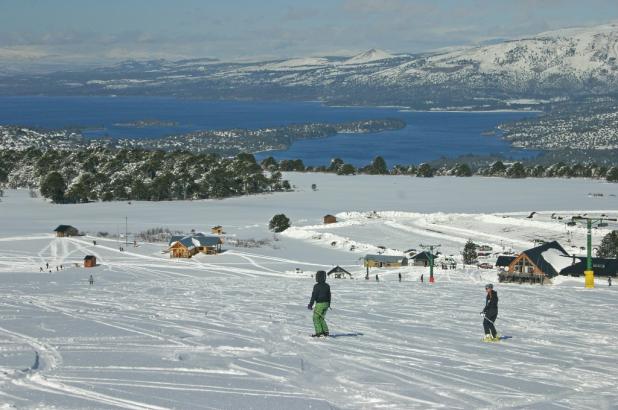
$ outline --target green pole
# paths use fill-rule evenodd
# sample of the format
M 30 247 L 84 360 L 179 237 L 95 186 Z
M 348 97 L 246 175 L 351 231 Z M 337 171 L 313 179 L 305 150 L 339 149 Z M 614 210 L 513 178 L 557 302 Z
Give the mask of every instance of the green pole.
M 587 223 L 587 270 L 590 271 L 592 270 L 592 257 L 591 253 L 592 249 L 592 236 L 591 232 L 592 224 L 592 220 L 588 218 Z
M 430 261 L 430 282 L 433 282 L 433 246 L 430 246 L 429 263 Z

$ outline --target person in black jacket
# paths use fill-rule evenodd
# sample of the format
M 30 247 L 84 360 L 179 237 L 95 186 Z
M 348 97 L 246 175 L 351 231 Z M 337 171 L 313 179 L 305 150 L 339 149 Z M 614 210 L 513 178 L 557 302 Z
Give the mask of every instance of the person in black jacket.
M 488 284 L 485 286 L 486 294 L 486 301 L 485 306 L 482 312 L 480 313 L 484 315 L 483 325 L 485 333 L 485 340 L 492 341 L 498 340 L 497 333 L 494 325 L 497 318 L 498 312 L 498 297 L 497 293 L 493 288 L 493 284 Z
M 328 336 L 329 332 L 328 327 L 325 321 L 324 317 L 328 308 L 330 307 L 331 297 L 330 287 L 326 282 L 326 271 L 318 271 L 316 274 L 316 283 L 314 286 L 310 302 L 307 306 L 309 310 L 313 309 L 313 321 L 315 329 L 315 334 L 311 335 L 314 337 Z M 315 309 L 313 306 L 315 302 Z

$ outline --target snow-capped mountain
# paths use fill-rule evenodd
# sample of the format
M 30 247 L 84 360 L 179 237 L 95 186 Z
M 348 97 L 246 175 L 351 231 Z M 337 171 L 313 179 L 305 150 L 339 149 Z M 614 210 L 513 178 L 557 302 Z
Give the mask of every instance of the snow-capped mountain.
M 395 57 L 395 56 L 385 51 L 377 49 L 370 49 L 370 50 L 363 52 L 352 57 L 344 61 L 342 64 L 347 65 L 354 65 L 370 63 L 376 61 L 389 59 Z
M 477 108 L 497 108 L 512 105 L 506 101 L 545 100 L 583 95 L 612 93 L 618 90 L 618 24 L 600 26 L 552 31 L 525 38 L 475 47 L 445 50 L 421 54 L 391 54 L 382 50 L 372 49 L 352 57 L 313 57 L 246 63 L 230 63 L 207 59 L 175 61 L 158 60 L 125 62 L 111 67 L 50 74 L 25 79 L 15 75 L 0 79 L 0 94 L 112 94 L 175 95 L 214 98 L 239 98 L 318 99 L 335 103 L 360 104 L 397 104 L 428 108 L 468 107 Z

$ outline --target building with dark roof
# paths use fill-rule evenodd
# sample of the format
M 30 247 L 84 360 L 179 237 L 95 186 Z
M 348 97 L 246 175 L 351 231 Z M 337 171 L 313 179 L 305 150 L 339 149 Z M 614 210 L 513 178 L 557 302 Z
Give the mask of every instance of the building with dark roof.
M 418 253 L 411 257 L 412 265 L 415 266 L 422 266 L 426 267 L 429 266 L 431 260 L 433 260 L 435 265 L 435 263 L 436 255 L 431 254 L 430 252 L 424 251 L 419 253 Z
M 499 255 L 496 261 L 495 266 L 504 270 L 507 269 L 510 264 L 515 258 L 515 256 Z
M 55 232 L 57 237 L 79 236 L 79 231 L 74 227 L 70 225 L 60 225 L 53 231 Z
M 87 268 L 95 267 L 97 263 L 96 256 L 92 255 L 86 255 L 84 258 L 84 267 Z
M 338 265 L 326 273 L 328 277 L 332 276 L 330 275 L 333 274 L 335 279 L 346 278 L 346 274 L 348 278 L 352 279 L 352 274 Z
M 592 258 L 592 269 L 596 277 L 597 276 L 617 277 L 618 272 L 618 259 L 604 258 Z M 576 276 L 576 277 L 584 275 L 584 271 L 587 270 L 587 257 L 573 257 L 574 263 L 560 271 L 560 275 Z

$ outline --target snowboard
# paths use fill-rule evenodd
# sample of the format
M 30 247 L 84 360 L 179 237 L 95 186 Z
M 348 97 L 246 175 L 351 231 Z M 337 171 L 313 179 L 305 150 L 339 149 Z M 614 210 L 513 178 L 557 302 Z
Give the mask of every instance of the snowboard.
M 507 336 L 503 335 L 498 337 L 498 340 L 487 340 L 484 338 L 481 339 L 482 342 L 489 343 L 494 343 L 498 342 L 512 338 L 512 336 Z

